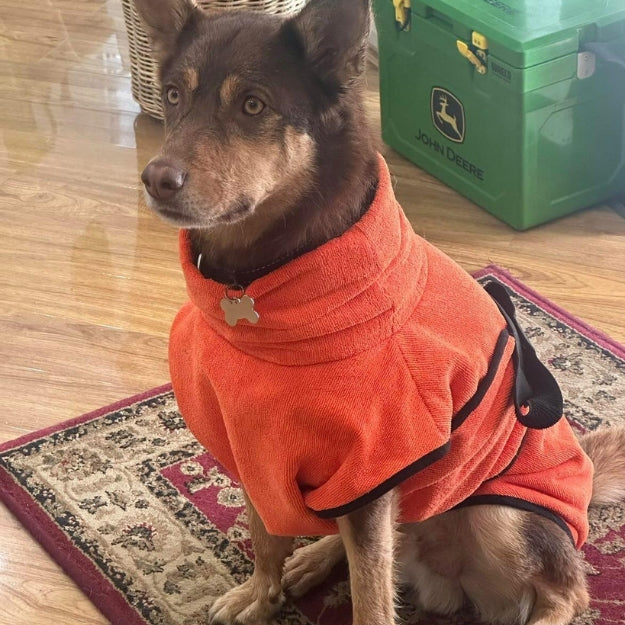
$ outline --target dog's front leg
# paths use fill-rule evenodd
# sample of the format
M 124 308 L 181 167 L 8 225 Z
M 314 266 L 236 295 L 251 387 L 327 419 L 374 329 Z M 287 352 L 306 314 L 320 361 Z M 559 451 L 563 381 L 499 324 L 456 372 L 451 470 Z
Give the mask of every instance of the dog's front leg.
M 355 512 L 336 519 L 345 547 L 349 565 L 354 625 L 392 625 L 395 621 L 395 593 L 393 573 L 396 507 L 396 493 L 392 491 Z
M 231 590 L 214 602 L 209 614 L 211 623 L 223 625 L 263 625 L 269 622 L 271 618 L 280 608 L 284 600 L 282 588 L 282 572 L 285 559 L 292 551 L 293 538 L 274 536 L 268 533 L 263 522 L 246 494 L 244 494 L 251 538 L 255 556 L 255 569 L 250 579 Z

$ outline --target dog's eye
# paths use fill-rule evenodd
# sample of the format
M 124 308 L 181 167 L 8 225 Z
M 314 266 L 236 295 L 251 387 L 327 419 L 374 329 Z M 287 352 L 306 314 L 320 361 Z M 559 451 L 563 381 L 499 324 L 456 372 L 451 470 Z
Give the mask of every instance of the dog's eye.
M 253 116 L 260 114 L 265 108 L 265 104 L 258 98 L 254 96 L 248 96 L 245 100 L 243 105 L 243 109 L 244 113 L 248 115 Z
M 180 93 L 178 89 L 174 87 L 167 88 L 166 94 L 167 100 L 170 104 L 175 106 L 179 103 L 180 99 Z

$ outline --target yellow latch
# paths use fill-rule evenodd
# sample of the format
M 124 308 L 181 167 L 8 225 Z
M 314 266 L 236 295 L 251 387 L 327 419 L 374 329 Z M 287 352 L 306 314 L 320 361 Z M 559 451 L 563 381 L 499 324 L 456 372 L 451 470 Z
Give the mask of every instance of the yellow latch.
M 474 54 L 479 58 L 481 62 L 485 65 L 487 64 L 488 40 L 485 36 L 480 33 L 476 31 L 472 31 L 472 42 L 474 50 Z
M 486 74 L 486 67 L 478 57 L 471 51 L 469 47 L 464 41 L 458 40 L 457 43 L 458 52 L 465 57 L 475 66 L 478 73 L 482 74 Z
M 488 49 L 488 41 L 486 37 L 476 31 L 473 31 L 472 36 L 472 42 L 474 46 L 484 51 Z
M 411 5 L 411 0 L 392 0 L 395 7 L 395 12 L 396 20 L 401 26 L 402 30 L 407 30 L 409 27 L 409 12 Z
M 486 63 L 487 59 L 488 41 L 486 37 L 475 31 L 472 34 L 472 46 L 461 40 L 457 40 L 457 45 L 458 51 L 474 65 L 478 73 L 484 75 L 487 71 Z

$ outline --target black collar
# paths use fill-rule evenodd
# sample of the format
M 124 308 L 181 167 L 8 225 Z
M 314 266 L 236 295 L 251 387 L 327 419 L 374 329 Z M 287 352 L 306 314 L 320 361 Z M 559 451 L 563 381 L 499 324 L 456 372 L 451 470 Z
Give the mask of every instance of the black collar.
M 310 243 L 299 247 L 265 265 L 251 269 L 241 270 L 229 270 L 217 267 L 209 266 L 204 262 L 201 253 L 196 259 L 196 265 L 201 274 L 206 278 L 222 284 L 226 286 L 239 286 L 243 288 L 247 287 L 255 280 L 260 278 L 286 264 L 297 257 L 315 249 L 318 245 Z

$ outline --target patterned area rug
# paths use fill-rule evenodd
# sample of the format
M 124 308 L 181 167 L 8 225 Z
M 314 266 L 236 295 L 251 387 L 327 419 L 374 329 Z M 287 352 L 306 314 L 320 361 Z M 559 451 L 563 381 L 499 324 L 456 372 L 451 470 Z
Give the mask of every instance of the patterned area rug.
M 205 625 L 212 600 L 251 574 L 253 564 L 241 491 L 223 469 L 198 445 L 184 425 L 169 387 L 163 387 L 56 427 L 33 434 L 0 447 L 0 497 L 115 625 Z M 562 387 L 566 402 L 566 415 L 579 432 L 625 422 L 625 349 L 551 304 L 497 268 L 492 267 L 480 272 L 479 280 L 496 279 L 508 287 L 517 307 L 519 319 L 544 361 L 548 362 Z M 591 610 L 575 621 L 575 625 L 625 625 L 625 505 L 591 510 L 591 537 L 584 550 L 593 600 Z M 288 603 L 276 621 L 279 625 L 347 625 L 351 623 L 346 568 L 339 566 L 327 584 L 296 604 Z M 427 625 L 467 625 L 473 622 L 469 614 L 452 620 L 425 616 L 406 603 L 401 610 L 404 623 Z

